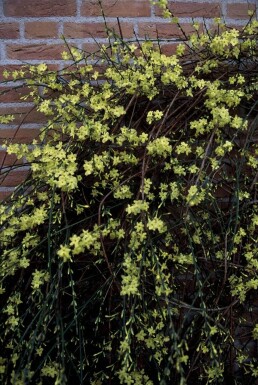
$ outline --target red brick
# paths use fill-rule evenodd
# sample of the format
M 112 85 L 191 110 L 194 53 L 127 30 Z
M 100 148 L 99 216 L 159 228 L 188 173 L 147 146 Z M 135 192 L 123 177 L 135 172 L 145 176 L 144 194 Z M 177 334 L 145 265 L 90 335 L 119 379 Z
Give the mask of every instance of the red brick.
M 83 51 L 85 52 L 86 56 L 90 54 L 92 54 L 94 56 L 100 56 L 99 52 L 100 50 L 100 46 L 105 45 L 106 46 L 108 45 L 106 44 L 100 44 L 100 45 L 96 43 L 84 43 L 82 46 Z M 110 54 L 110 50 L 108 50 L 108 54 Z
M 24 128 L 14 129 L 10 129 L 6 128 L 8 129 L 0 129 L 0 146 L 6 140 L 8 140 L 8 142 L 15 143 L 31 143 L 34 139 L 38 137 L 39 133 L 39 129 L 30 129 Z
M 61 59 L 61 53 L 68 50 L 64 44 L 53 44 L 55 45 L 47 44 L 34 44 L 28 45 L 10 44 L 6 46 L 7 57 L 11 59 L 23 60 L 27 60 L 26 61 L 35 59 L 40 60 L 57 60 Z
M 164 54 L 168 56 L 174 55 L 176 53 L 176 49 L 178 45 L 178 43 L 169 43 L 167 44 L 162 44 L 160 48 L 162 54 Z
M 183 38 L 184 36 L 183 32 L 182 31 L 176 24 L 166 23 L 165 23 L 140 22 L 142 23 L 139 23 L 139 37 L 143 37 L 147 36 L 151 38 Z M 183 30 L 187 37 L 188 36 L 196 31 L 195 30 L 192 26 L 191 24 L 182 23 L 181 26 Z
M 25 17 L 36 17 L 59 16 L 76 16 L 76 0 L 4 0 L 4 16 Z
M 14 190 L 14 189 L 13 187 L 12 191 L 0 191 L 0 201 L 2 201 L 9 197 L 11 195 Z
M 232 4 L 228 4 L 227 7 L 227 16 L 234 19 L 247 19 L 251 16 L 248 15 L 248 10 L 255 10 L 255 4 L 239 3 L 236 3 Z
M 0 25 L 0 39 L 14 39 L 19 37 L 19 24 L 17 23 L 11 22 L 13 23 L 7 23 L 1 22 Z
M 22 170 L 16 169 L 8 172 L 4 173 L 1 175 L 0 176 L 0 187 L 15 187 L 22 183 L 28 175 L 29 174 L 29 170 Z
M 15 164 L 21 164 L 23 163 L 22 159 L 17 160 L 17 159 L 16 155 L 12 154 L 7 154 L 6 151 L 0 151 L 0 169 L 5 166 L 11 166 Z
M 40 22 L 36 21 L 38 22 L 29 22 L 25 23 L 25 37 L 30 39 L 31 38 L 57 38 L 58 36 L 58 24 L 54 22 Z
M 21 99 L 22 96 L 28 95 L 31 91 L 29 88 L 23 87 L 15 88 L 1 87 L 0 85 L 0 103 L 8 103 L 19 102 L 19 101 L 23 102 L 25 101 Z M 31 98 L 28 98 L 26 101 L 31 101 Z
M 105 23 L 64 23 L 64 36 L 67 38 L 84 38 L 88 37 L 105 38 L 107 37 L 107 33 Z M 130 23 L 120 22 L 121 31 L 124 38 L 134 37 L 133 24 Z M 114 30 L 116 34 L 120 35 L 120 31 L 119 26 L 117 22 L 112 22 L 107 23 L 107 27 L 112 31 Z
M 12 124 L 20 124 L 25 123 L 23 124 L 34 123 L 42 123 L 47 121 L 47 119 L 42 113 L 38 112 L 35 108 L 31 107 L 22 107 L 18 106 L 14 107 L 6 107 L 0 106 L 0 116 L 7 114 L 13 114 L 15 118 Z
M 103 53 L 99 51 L 101 46 L 106 46 L 106 48 L 105 53 L 107 57 L 111 57 L 113 55 L 112 50 L 112 48 L 108 45 L 110 44 L 102 44 L 101 42 L 100 46 L 98 43 L 85 43 L 81 45 L 84 52 L 85 52 L 86 58 L 90 59 L 99 60 L 101 61 L 103 58 Z M 95 71 L 95 65 L 93 68 L 93 74 Z
M 203 3 L 197 2 L 185 2 L 187 1 L 181 2 L 170 2 L 169 4 L 169 8 L 172 13 L 175 17 L 201 17 L 210 18 L 219 17 L 221 14 L 220 6 L 219 2 L 212 3 L 208 3 L 204 2 Z M 159 7 L 155 7 L 155 13 L 156 15 L 161 16 L 162 12 L 160 8 Z
M 99 0 L 83 0 L 81 8 L 81 16 L 102 16 L 102 11 L 106 16 L 117 17 L 133 17 L 150 16 L 151 14 L 150 8 L 150 4 L 149 0 L 102 0 L 102 5 L 103 11 L 99 4 Z

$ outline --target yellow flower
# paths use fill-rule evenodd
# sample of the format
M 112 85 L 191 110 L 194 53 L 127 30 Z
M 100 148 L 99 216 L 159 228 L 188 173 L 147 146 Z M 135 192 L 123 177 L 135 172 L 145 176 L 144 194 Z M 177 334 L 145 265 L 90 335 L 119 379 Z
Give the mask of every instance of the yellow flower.
M 186 199 L 190 206 L 193 206 L 198 204 L 204 200 L 205 196 L 205 190 L 204 190 L 200 188 L 198 189 L 196 185 L 189 187 L 188 193 Z
M 127 206 L 126 211 L 129 214 L 134 214 L 134 215 L 138 214 L 142 211 L 147 211 L 149 207 L 149 203 L 145 201 L 138 200 L 134 200 L 133 204 Z
M 167 228 L 163 221 L 160 218 L 156 217 L 152 219 L 148 219 L 147 226 L 148 229 L 154 231 L 159 231 L 157 232 L 161 233 L 165 232 Z
M 57 254 L 63 261 L 64 262 L 71 261 L 72 259 L 71 253 L 71 249 L 66 245 L 61 245 L 60 249 L 58 250 Z

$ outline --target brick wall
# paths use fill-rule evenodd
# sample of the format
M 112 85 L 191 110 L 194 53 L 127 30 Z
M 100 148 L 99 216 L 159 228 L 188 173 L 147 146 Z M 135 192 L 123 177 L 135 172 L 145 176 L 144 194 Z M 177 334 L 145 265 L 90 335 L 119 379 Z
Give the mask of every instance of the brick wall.
M 15 69 L 25 63 L 39 63 L 43 61 L 60 70 L 63 66 L 59 56 L 64 49 L 63 40 L 59 38 L 64 35 L 69 43 L 88 51 L 93 51 L 96 47 L 95 40 L 100 43 L 106 43 L 105 27 L 98 0 L 0 0 L 0 81 L 3 81 L 3 69 Z M 138 39 L 142 39 L 147 35 L 155 39 L 158 30 L 159 38 L 172 39 L 170 46 L 164 41 L 164 52 L 171 53 L 171 48 L 181 37 L 180 32 L 176 26 L 170 24 L 162 19 L 158 8 L 150 5 L 149 0 L 102 0 L 103 8 L 109 26 L 118 30 L 117 18 L 119 18 L 123 37 L 130 40 L 136 35 Z M 201 23 L 205 21 L 208 27 L 212 25 L 212 21 L 214 17 L 222 16 L 228 25 L 237 26 L 246 24 L 248 9 L 254 9 L 258 4 L 258 0 L 173 0 L 169 3 L 174 15 L 179 17 L 181 23 L 187 33 L 191 31 L 192 18 Z M 15 137 L 15 141 L 28 143 L 36 136 L 43 117 L 35 111 L 27 116 L 27 112 L 34 106 L 29 103 L 21 103 L 18 98 L 27 91 L 22 89 L 18 92 L 13 92 L 3 95 L 1 93 L 5 88 L 4 83 L 0 84 L 0 113 L 11 112 L 16 114 L 16 123 L 24 119 L 22 128 L 16 133 L 17 125 L 0 125 L 0 166 L 11 166 L 16 159 L 12 156 L 5 157 L 4 150 L 1 146 L 3 139 Z M 24 164 L 20 164 L 18 168 L 7 175 L 0 176 L 0 199 L 9 194 L 24 177 L 28 171 Z

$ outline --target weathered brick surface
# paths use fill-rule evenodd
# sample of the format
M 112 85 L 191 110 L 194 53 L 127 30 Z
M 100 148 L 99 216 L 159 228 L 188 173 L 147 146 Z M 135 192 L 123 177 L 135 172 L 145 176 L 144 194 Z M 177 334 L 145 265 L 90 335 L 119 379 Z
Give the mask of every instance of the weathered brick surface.
M 5 172 L 1 175 L 0 176 L 0 187 L 15 187 L 19 184 L 24 181 L 24 180 L 28 175 L 29 171 L 28 170 L 24 170 L 14 169 L 16 170 L 12 170 L 7 173 Z
M 23 101 L 20 98 L 28 94 L 30 91 L 28 87 L 20 87 L 12 88 L 12 89 L 8 87 L 1 87 L 0 85 L 0 103 L 10 103 Z M 31 98 L 29 98 L 25 101 L 31 101 Z
M 39 134 L 39 129 L 18 128 L 20 129 L 16 130 L 18 129 L 1 129 L 0 132 L 0 146 L 4 141 L 6 139 L 13 143 L 31 143 L 33 139 L 37 138 Z
M 76 16 L 76 0 L 22 0 L 4 0 L 3 8 L 5 16 L 24 17 L 36 17 L 59 16 Z
M 18 124 L 43 123 L 47 120 L 45 116 L 41 113 L 36 110 L 35 107 L 13 106 L 8 106 L 8 107 L 0 105 L 0 115 L 10 114 L 14 115 L 14 120 L 11 124 Z M 1 129 L 0 129 L 1 132 L 3 130 Z
M 8 188 L 7 192 L 6 190 L 0 191 L 0 201 L 2 201 L 11 195 L 12 191 L 9 191 L 11 190 L 15 190 L 14 189 L 10 189 L 10 190 Z
M 0 39 L 15 39 L 19 37 L 19 24 L 16 22 L 7 22 L 5 23 L 0 23 Z
M 168 43 L 166 44 L 162 44 L 161 47 L 161 53 L 162 53 L 169 56 L 174 55 L 176 53 L 176 49 L 178 44 L 176 43 Z
M 181 24 L 182 29 L 179 28 L 177 24 L 165 23 L 156 23 L 142 22 L 139 26 L 139 35 L 140 37 L 144 37 L 146 36 L 152 38 L 181 38 L 181 39 L 185 37 L 184 33 L 187 35 L 189 35 L 195 31 L 191 24 L 189 23 L 182 23 L 182 26 Z
M 81 12 L 82 16 L 102 16 L 103 12 L 106 16 L 121 17 L 139 17 L 143 16 L 146 17 L 151 16 L 151 12 L 150 3 L 148 0 L 102 0 L 102 9 L 100 6 L 98 0 L 83 0 L 81 8 Z
M 221 2 L 211 2 L 213 3 L 202 1 L 204 2 L 195 2 L 181 1 L 179 2 L 169 2 L 169 8 L 173 15 L 177 17 L 199 17 L 210 18 L 219 17 L 221 14 Z M 160 16 L 162 13 L 159 7 L 155 7 L 155 14 Z
M 255 9 L 255 4 L 245 3 L 232 3 L 227 5 L 227 14 L 230 18 L 237 19 L 247 19 L 251 16 L 248 15 L 248 11 L 254 11 Z
M 45 60 L 60 60 L 62 52 L 67 51 L 65 44 L 42 44 L 38 43 L 38 44 L 25 45 L 17 44 L 8 44 L 6 47 L 6 51 L 8 59 L 26 60 L 26 61 L 35 59 L 44 61 Z
M 132 23 L 120 22 L 118 25 L 118 22 L 108 22 L 106 26 L 104 22 L 96 23 L 73 23 L 69 22 L 64 24 L 64 36 L 68 38 L 85 38 L 89 37 L 100 38 L 106 38 L 107 36 L 108 30 L 113 31 L 120 36 L 120 33 L 125 38 L 133 37 L 134 34 L 133 25 Z
M 7 152 L 3 150 L 0 150 L 0 166 L 1 168 L 6 167 L 13 166 L 11 165 L 18 164 L 22 164 L 23 162 L 23 160 L 21 159 L 17 160 L 17 157 L 13 154 L 7 154 Z
M 40 38 L 58 38 L 58 23 L 56 22 L 40 22 L 36 21 L 38 22 L 26 22 L 25 25 L 25 37 L 29 39 Z
M 98 55 L 100 48 L 100 47 L 97 42 L 95 43 L 85 43 L 82 45 L 82 49 L 84 50 L 86 54 L 94 54 Z M 109 44 L 101 43 L 101 45 L 107 46 Z M 111 52 L 109 51 L 111 50 L 107 51 L 107 52 Z

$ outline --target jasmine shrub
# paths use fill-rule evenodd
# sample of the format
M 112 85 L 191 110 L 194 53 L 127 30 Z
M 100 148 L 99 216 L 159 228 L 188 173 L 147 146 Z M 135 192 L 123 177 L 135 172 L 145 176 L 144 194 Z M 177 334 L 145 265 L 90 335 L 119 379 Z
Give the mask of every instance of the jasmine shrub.
M 50 71 L 44 63 L 37 66 L 28 66 L 13 74 L 13 81 L 20 80 L 29 87 L 35 106 L 47 119 L 38 139 L 28 145 L 6 143 L 8 153 L 27 159 L 31 167 L 31 174 L 9 199 L 0 205 L 1 279 L 1 340 L 0 376 L 2 384 L 22 385 L 27 384 L 147 384 L 253 384 L 258 374 L 256 343 L 258 337 L 257 310 L 258 266 L 257 243 L 258 214 L 257 195 L 257 50 L 258 22 L 252 18 L 242 30 L 226 27 L 218 20 L 214 32 L 203 32 L 195 25 L 196 31 L 185 44 L 179 44 L 174 55 L 162 55 L 158 42 L 129 43 L 116 36 L 109 47 L 100 47 L 98 56 L 104 67 L 104 74 L 89 64 L 85 53 L 72 48 L 63 57 L 74 62 L 61 73 Z M 165 17 L 177 22 L 161 0 Z M 12 120 L 12 116 L 3 116 L 0 122 L 5 123 Z

